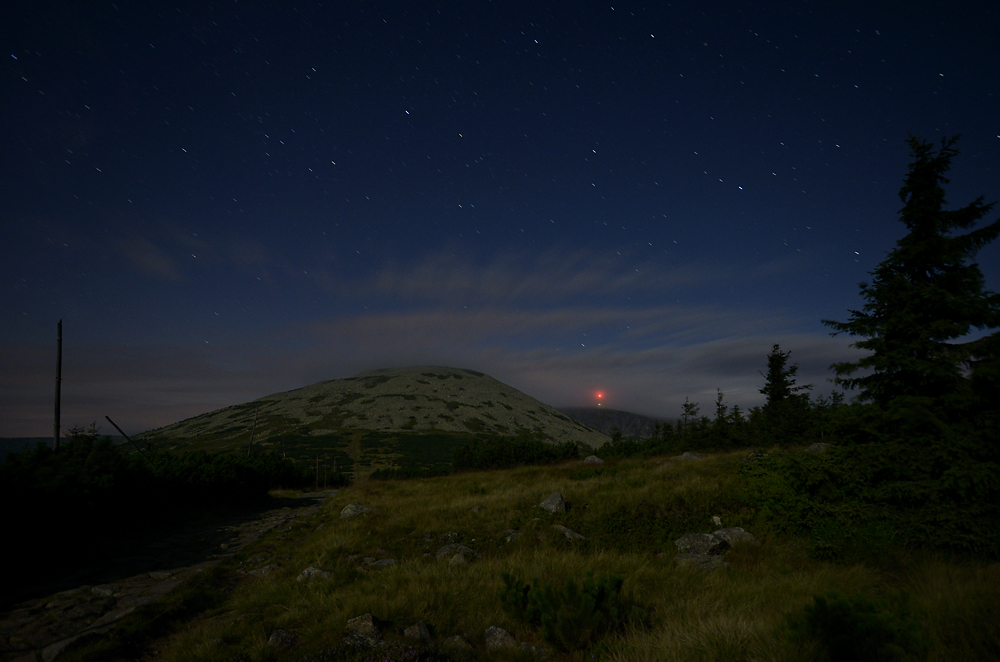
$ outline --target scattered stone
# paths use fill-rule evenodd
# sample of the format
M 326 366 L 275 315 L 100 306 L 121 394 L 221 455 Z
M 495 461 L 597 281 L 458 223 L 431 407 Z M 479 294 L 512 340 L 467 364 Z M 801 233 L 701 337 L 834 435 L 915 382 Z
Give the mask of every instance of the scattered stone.
M 720 568 L 727 568 L 729 564 L 724 561 L 722 556 L 714 554 L 681 553 L 674 557 L 674 565 L 690 567 L 705 572 L 711 572 Z
M 341 511 L 340 516 L 341 519 L 348 518 L 354 516 L 371 512 L 374 513 L 378 513 L 377 509 L 365 507 L 358 504 L 349 504 Z
M 362 567 L 358 570 L 366 570 L 370 568 L 377 569 L 397 564 L 396 559 L 389 558 L 376 560 L 373 558 L 364 558 Z
M 106 597 L 111 597 L 119 590 L 114 584 L 103 584 L 91 587 L 91 592 L 95 595 Z
M 172 576 L 173 573 L 166 571 L 152 571 L 147 574 L 150 578 L 159 580 L 168 579 Z
M 562 495 L 560 492 L 555 492 L 538 505 L 544 510 L 551 513 L 566 512 L 566 505 Z
M 686 460 L 687 459 L 700 459 L 704 456 L 702 454 L 695 452 L 685 452 L 680 455 L 672 456 L 676 459 Z
M 577 533 L 564 526 L 560 525 L 553 525 L 553 528 L 563 534 L 568 540 L 573 541 L 582 540 L 586 540 L 586 538 L 580 534 Z
M 369 639 L 382 639 L 382 633 L 373 616 L 369 613 L 355 618 L 348 621 L 346 625 L 345 630 L 348 634 Z
M 721 526 L 722 524 L 720 516 L 716 515 L 715 514 L 712 518 L 713 523 L 717 526 Z
M 458 565 L 464 565 L 468 562 L 465 556 L 461 551 L 453 556 L 449 561 L 449 565 L 455 566 Z
M 437 560 L 449 559 L 458 554 L 462 554 L 468 560 L 472 559 L 479 556 L 477 552 L 471 548 L 463 544 L 449 544 L 451 545 L 446 545 L 439 549 L 436 555 Z
M 452 531 L 448 531 L 440 537 L 440 541 L 446 544 L 450 544 L 455 543 L 460 539 L 460 535 L 456 532 Z
M 805 451 L 819 454 L 823 454 L 826 450 L 832 444 L 822 442 L 818 442 L 811 445 L 804 449 Z
M 444 640 L 441 645 L 442 650 L 454 652 L 463 652 L 472 650 L 471 644 L 459 635 L 455 635 Z
M 495 625 L 486 629 L 484 634 L 486 649 L 490 651 L 494 651 L 504 649 L 512 649 L 517 647 L 517 641 L 509 632 Z
M 474 513 L 475 514 L 480 512 L 483 508 L 483 507 L 478 505 L 473 507 L 469 510 L 470 513 Z
M 404 630 L 404 637 L 411 639 L 427 643 L 431 640 L 431 635 L 427 626 L 423 621 L 418 621 L 417 623 L 409 627 Z
M 689 533 L 674 541 L 679 552 L 683 554 L 719 554 L 727 543 L 722 539 L 711 534 L 697 533 Z
M 281 650 L 288 650 L 294 648 L 298 643 L 297 637 L 293 634 L 283 629 L 278 629 L 269 636 L 268 645 L 272 646 Z
M 519 649 L 522 653 L 526 653 L 541 657 L 546 657 L 551 653 L 551 649 L 541 646 L 536 646 L 522 641 L 519 645 Z
M 590 464 L 597 465 L 604 464 L 604 460 L 603 460 L 595 455 L 590 455 L 583 460 L 584 464 Z
M 278 569 L 278 565 L 271 563 L 250 571 L 247 574 L 264 577 L 269 575 L 273 571 Z
M 297 577 L 297 581 L 301 581 L 310 579 L 314 577 L 318 577 L 322 579 L 328 579 L 332 577 L 332 573 L 314 566 L 310 566 L 303 570 L 301 574 Z

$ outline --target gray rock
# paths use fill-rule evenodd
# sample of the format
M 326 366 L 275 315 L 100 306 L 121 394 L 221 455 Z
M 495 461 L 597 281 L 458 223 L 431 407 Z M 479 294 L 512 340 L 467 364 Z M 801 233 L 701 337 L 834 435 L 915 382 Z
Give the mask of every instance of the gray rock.
M 740 527 L 730 527 L 714 531 L 711 535 L 719 539 L 724 540 L 726 544 L 730 547 L 737 542 L 743 542 L 756 543 L 755 537 L 751 534 L 747 532 Z
M 461 536 L 457 532 L 449 531 L 444 534 L 440 537 L 440 541 L 449 544 L 457 543 Z
M 332 573 L 314 566 L 310 566 L 303 570 L 301 574 L 297 577 L 297 581 L 307 580 L 316 577 L 322 579 L 328 579 L 332 577 Z
M 449 565 L 456 566 L 460 565 L 464 565 L 468 563 L 468 561 L 463 553 L 460 552 L 451 557 L 449 561 Z
M 472 507 L 469 512 L 475 514 L 480 512 L 483 508 L 483 506 L 481 506 L 477 505 L 477 506 Z
M 452 544 L 441 547 L 436 554 L 436 560 L 450 559 L 458 554 L 462 554 L 467 561 L 479 556 L 475 550 L 463 544 Z
M 551 653 L 551 649 L 541 646 L 537 646 L 521 641 L 518 648 L 521 652 L 531 654 L 540 657 L 546 657 Z
M 584 464 L 592 464 L 597 465 L 604 464 L 604 460 L 603 460 L 595 455 L 591 455 L 584 459 Z
M 486 629 L 484 633 L 485 644 L 488 651 L 494 651 L 504 649 L 512 649 L 517 647 L 517 641 L 509 632 L 495 625 Z
M 563 534 L 568 540 L 573 541 L 582 540 L 586 540 L 586 538 L 580 534 L 577 533 L 564 526 L 560 525 L 553 525 L 553 528 Z
M 346 623 L 345 631 L 350 635 L 372 639 L 382 639 L 382 633 L 374 617 L 369 613 L 350 620 Z
M 501 544 L 510 543 L 516 540 L 520 537 L 520 533 L 514 530 L 505 530 L 500 536 L 499 541 L 500 539 Z
M 118 589 L 115 585 L 109 584 L 102 585 L 96 585 L 91 588 L 91 592 L 96 595 L 104 597 L 108 597 L 112 596 L 116 593 Z
M 362 506 L 359 504 L 349 504 L 341 511 L 340 516 L 341 519 L 348 518 L 354 516 L 371 512 L 378 513 L 377 509 L 370 508 Z
M 538 505 L 549 513 L 566 512 L 566 507 L 565 502 L 561 493 L 559 492 L 555 492 Z
M 422 621 L 418 621 L 417 623 L 409 627 L 404 630 L 404 637 L 411 639 L 427 643 L 432 639 L 427 625 Z
M 703 457 L 702 454 L 695 452 L 685 452 L 680 455 L 672 456 L 676 459 L 686 460 L 687 459 L 700 459 Z
M 804 449 L 805 451 L 819 454 L 823 454 L 826 450 L 832 444 L 828 443 L 818 442 L 811 445 Z
M 277 564 L 271 563 L 250 571 L 249 570 L 248 574 L 256 576 L 268 576 L 272 572 L 278 568 Z
M 298 640 L 294 634 L 282 629 L 278 629 L 271 634 L 268 640 L 268 645 L 272 646 L 280 650 L 288 650 L 293 648 L 298 644 Z
M 455 635 L 444 640 L 441 645 L 442 650 L 456 652 L 472 651 L 472 647 L 471 644 L 459 635 Z
M 711 534 L 697 533 L 689 533 L 676 540 L 675 544 L 679 552 L 683 554 L 720 554 L 728 544 L 722 539 Z
M 675 564 L 680 567 L 688 567 L 705 572 L 710 572 L 722 568 L 727 568 L 729 564 L 724 561 L 722 556 L 715 554 L 682 553 L 676 555 L 673 560 Z

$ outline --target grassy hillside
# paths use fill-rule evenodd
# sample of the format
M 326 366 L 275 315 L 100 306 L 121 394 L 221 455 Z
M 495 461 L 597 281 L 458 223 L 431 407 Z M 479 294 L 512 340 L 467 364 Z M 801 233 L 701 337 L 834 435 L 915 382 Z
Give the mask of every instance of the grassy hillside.
M 551 443 L 572 442 L 593 448 L 605 444 L 607 437 L 527 395 L 484 374 L 469 370 L 427 366 L 366 372 L 347 379 L 328 381 L 214 411 L 138 435 L 138 439 L 157 448 L 172 450 L 205 450 L 211 452 L 246 452 L 253 434 L 254 446 L 275 449 L 292 458 L 311 462 L 318 456 L 323 464 L 362 477 L 377 468 L 445 469 L 455 450 L 478 438 L 503 436 L 533 438 Z
M 847 634 L 847 645 L 865 646 L 864 627 L 885 641 L 901 643 L 900 656 L 870 659 L 984 660 L 1000 658 L 1000 564 L 981 561 L 951 561 L 927 551 L 882 551 L 863 561 L 834 563 L 810 556 L 810 540 L 781 532 L 780 514 L 762 506 L 742 471 L 747 450 L 713 454 L 696 461 L 659 457 L 585 465 L 580 461 L 491 472 L 474 472 L 410 481 L 360 482 L 343 489 L 301 528 L 263 538 L 253 547 L 159 605 L 137 612 L 125 634 L 115 635 L 66 659 L 108 659 L 117 655 L 154 660 L 331 660 L 536 659 L 531 652 L 486 652 L 485 630 L 496 624 L 524 643 L 548 648 L 555 660 L 673 661 L 766 660 L 802 661 L 822 659 L 825 634 Z M 579 584 L 591 571 L 624 579 L 617 601 L 623 615 L 594 642 L 581 635 L 574 650 L 559 650 L 541 626 L 511 612 L 497 594 L 506 586 L 504 575 L 551 588 L 566 621 L 574 615 L 561 591 L 569 579 Z M 719 527 L 712 519 L 752 532 L 759 544 L 737 543 L 723 556 L 729 567 L 707 573 L 674 564 L 675 540 L 685 533 L 708 533 Z M 392 645 L 374 652 L 345 648 L 342 642 L 348 620 L 371 613 Z M 849 606 L 833 621 L 815 599 L 831 590 L 849 596 L 834 604 Z M 441 547 L 459 542 L 475 550 L 464 563 L 436 558 Z M 404 628 L 425 621 L 431 634 L 431 645 L 420 647 L 403 637 Z M 537 506 L 556 490 L 564 494 L 569 510 L 552 515 Z M 442 645 L 457 634 L 473 646 L 464 653 L 444 653 Z M 378 510 L 345 519 L 339 516 L 349 503 Z M 279 628 L 292 636 L 289 649 L 267 642 Z M 310 565 L 327 572 L 304 582 L 296 579 Z M 552 525 L 564 526 L 586 537 L 573 542 Z M 394 558 L 395 563 L 376 567 L 371 561 Z M 861 659 L 849 651 L 834 659 Z M 157 639 L 147 638 L 155 623 Z

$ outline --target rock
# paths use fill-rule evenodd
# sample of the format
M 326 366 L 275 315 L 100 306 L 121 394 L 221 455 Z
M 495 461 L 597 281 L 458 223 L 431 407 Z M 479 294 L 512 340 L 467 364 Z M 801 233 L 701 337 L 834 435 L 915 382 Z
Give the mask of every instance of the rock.
M 271 563 L 258 568 L 252 570 L 247 573 L 248 574 L 256 576 L 266 576 L 278 568 L 277 564 Z
M 367 571 L 371 569 L 378 569 L 397 564 L 396 559 L 388 558 L 376 560 L 375 558 L 367 557 L 362 560 L 362 566 L 358 567 L 358 570 L 363 571 Z
M 717 526 L 721 526 L 722 524 L 720 516 L 716 515 L 715 514 L 712 518 L 713 523 Z
M 453 565 L 453 566 L 466 564 L 468 561 L 463 553 L 459 552 L 452 557 L 449 561 L 449 565 Z
M 499 541 L 500 539 L 501 544 L 510 543 L 516 540 L 520 537 L 520 533 L 514 530 L 505 530 L 500 536 Z
M 582 540 L 586 540 L 586 538 L 580 534 L 577 533 L 564 526 L 558 525 L 553 525 L 554 529 L 562 533 L 568 540 L 573 541 Z
M 454 652 L 463 652 L 472 650 L 471 644 L 459 635 L 455 635 L 444 640 L 441 645 L 442 650 Z
M 458 554 L 462 554 L 467 561 L 479 556 L 477 552 L 471 548 L 463 544 L 449 544 L 451 545 L 446 545 L 439 549 L 436 555 L 436 559 L 440 561 L 446 558 L 450 559 Z
M 564 512 L 566 511 L 566 505 L 562 495 L 560 492 L 555 492 L 538 505 L 544 510 L 551 513 Z
M 301 574 L 297 577 L 297 581 L 301 581 L 310 579 L 316 577 L 323 579 L 328 579 L 332 577 L 332 573 L 314 566 L 310 566 L 303 570 Z
M 444 534 L 440 537 L 440 541 L 446 544 L 450 544 L 458 542 L 460 536 L 457 532 L 449 531 Z
M 96 585 L 91 588 L 91 592 L 96 595 L 104 597 L 109 597 L 114 595 L 118 590 L 116 586 L 111 584 L 105 584 L 103 585 Z
M 679 459 L 683 460 L 690 459 L 700 459 L 703 457 L 702 454 L 695 452 L 685 452 L 680 455 L 674 456 L 673 455 L 674 459 Z
M 682 553 L 677 555 L 673 558 L 675 565 L 693 568 L 705 572 L 711 572 L 720 568 L 727 568 L 729 564 L 724 561 L 722 556 L 715 554 Z
M 768 454 L 758 450 L 755 450 L 750 452 L 742 462 L 742 463 L 747 464 L 765 458 L 769 456 Z
M 818 442 L 811 445 L 804 449 L 806 452 L 810 452 L 819 454 L 823 454 L 826 450 L 832 444 L 828 443 Z
M 294 648 L 298 643 L 297 637 L 291 633 L 282 629 L 278 629 L 269 636 L 268 645 L 272 646 L 281 650 L 288 650 Z
M 725 541 L 726 545 L 730 547 L 737 542 L 743 542 L 756 543 L 755 537 L 751 534 L 747 532 L 740 527 L 730 527 L 714 531 L 711 535 L 716 538 Z
M 358 504 L 349 504 L 341 511 L 340 516 L 341 519 L 348 518 L 354 516 L 371 512 L 376 513 L 379 511 L 376 509 L 365 507 Z
M 495 625 L 486 629 L 484 633 L 485 644 L 488 651 L 494 651 L 504 649 L 512 649 L 517 647 L 517 641 L 509 632 Z
M 679 552 L 683 554 L 720 554 L 728 544 L 722 539 L 711 534 L 697 533 L 689 533 L 676 540 L 675 544 Z
M 536 646 L 522 641 L 519 645 L 519 649 L 522 653 L 526 653 L 541 657 L 547 657 L 551 652 L 551 650 L 542 646 Z
M 368 639 L 382 639 L 382 633 L 373 616 L 369 613 L 350 620 L 346 623 L 345 631 L 350 635 L 361 637 Z
M 585 464 L 592 464 L 597 465 L 604 464 L 604 460 L 603 460 L 595 455 L 592 455 L 585 458 L 583 462 Z
M 409 627 L 404 630 L 404 637 L 411 639 L 427 643 L 431 640 L 431 635 L 427 626 L 423 621 L 418 621 L 417 623 Z
M 480 512 L 483 508 L 483 507 L 478 505 L 473 507 L 468 511 L 471 513 L 475 514 Z

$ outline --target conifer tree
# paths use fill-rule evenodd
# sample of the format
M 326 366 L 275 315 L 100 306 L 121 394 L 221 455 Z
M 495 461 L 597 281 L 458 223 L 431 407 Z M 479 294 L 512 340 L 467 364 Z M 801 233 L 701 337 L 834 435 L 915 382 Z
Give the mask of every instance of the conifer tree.
M 977 372 L 994 374 L 1000 336 L 996 333 L 974 342 L 953 343 L 975 330 L 1000 328 L 1000 295 L 984 290 L 984 278 L 977 264 L 971 262 L 977 252 L 1000 234 L 1000 219 L 978 229 L 970 230 L 996 203 L 984 204 L 982 196 L 960 209 L 946 210 L 944 186 L 958 136 L 943 140 L 936 154 L 932 144 L 911 136 L 909 140 L 913 160 L 899 195 L 904 205 L 898 217 L 909 231 L 871 274 L 872 282 L 859 284 L 865 303 L 861 310 L 852 310 L 848 322 L 823 321 L 836 331 L 863 338 L 851 345 L 871 353 L 857 361 L 832 364 L 838 383 L 847 388 L 860 390 L 859 398 L 885 407 L 900 395 L 938 401 L 962 394 Z
M 779 344 L 774 344 L 768 356 L 768 370 L 765 379 L 765 386 L 758 391 L 766 396 L 766 406 L 769 407 L 790 399 L 799 391 L 812 389 L 812 385 L 796 386 L 795 378 L 798 368 L 797 364 L 786 367 L 791 352 L 781 352 Z

